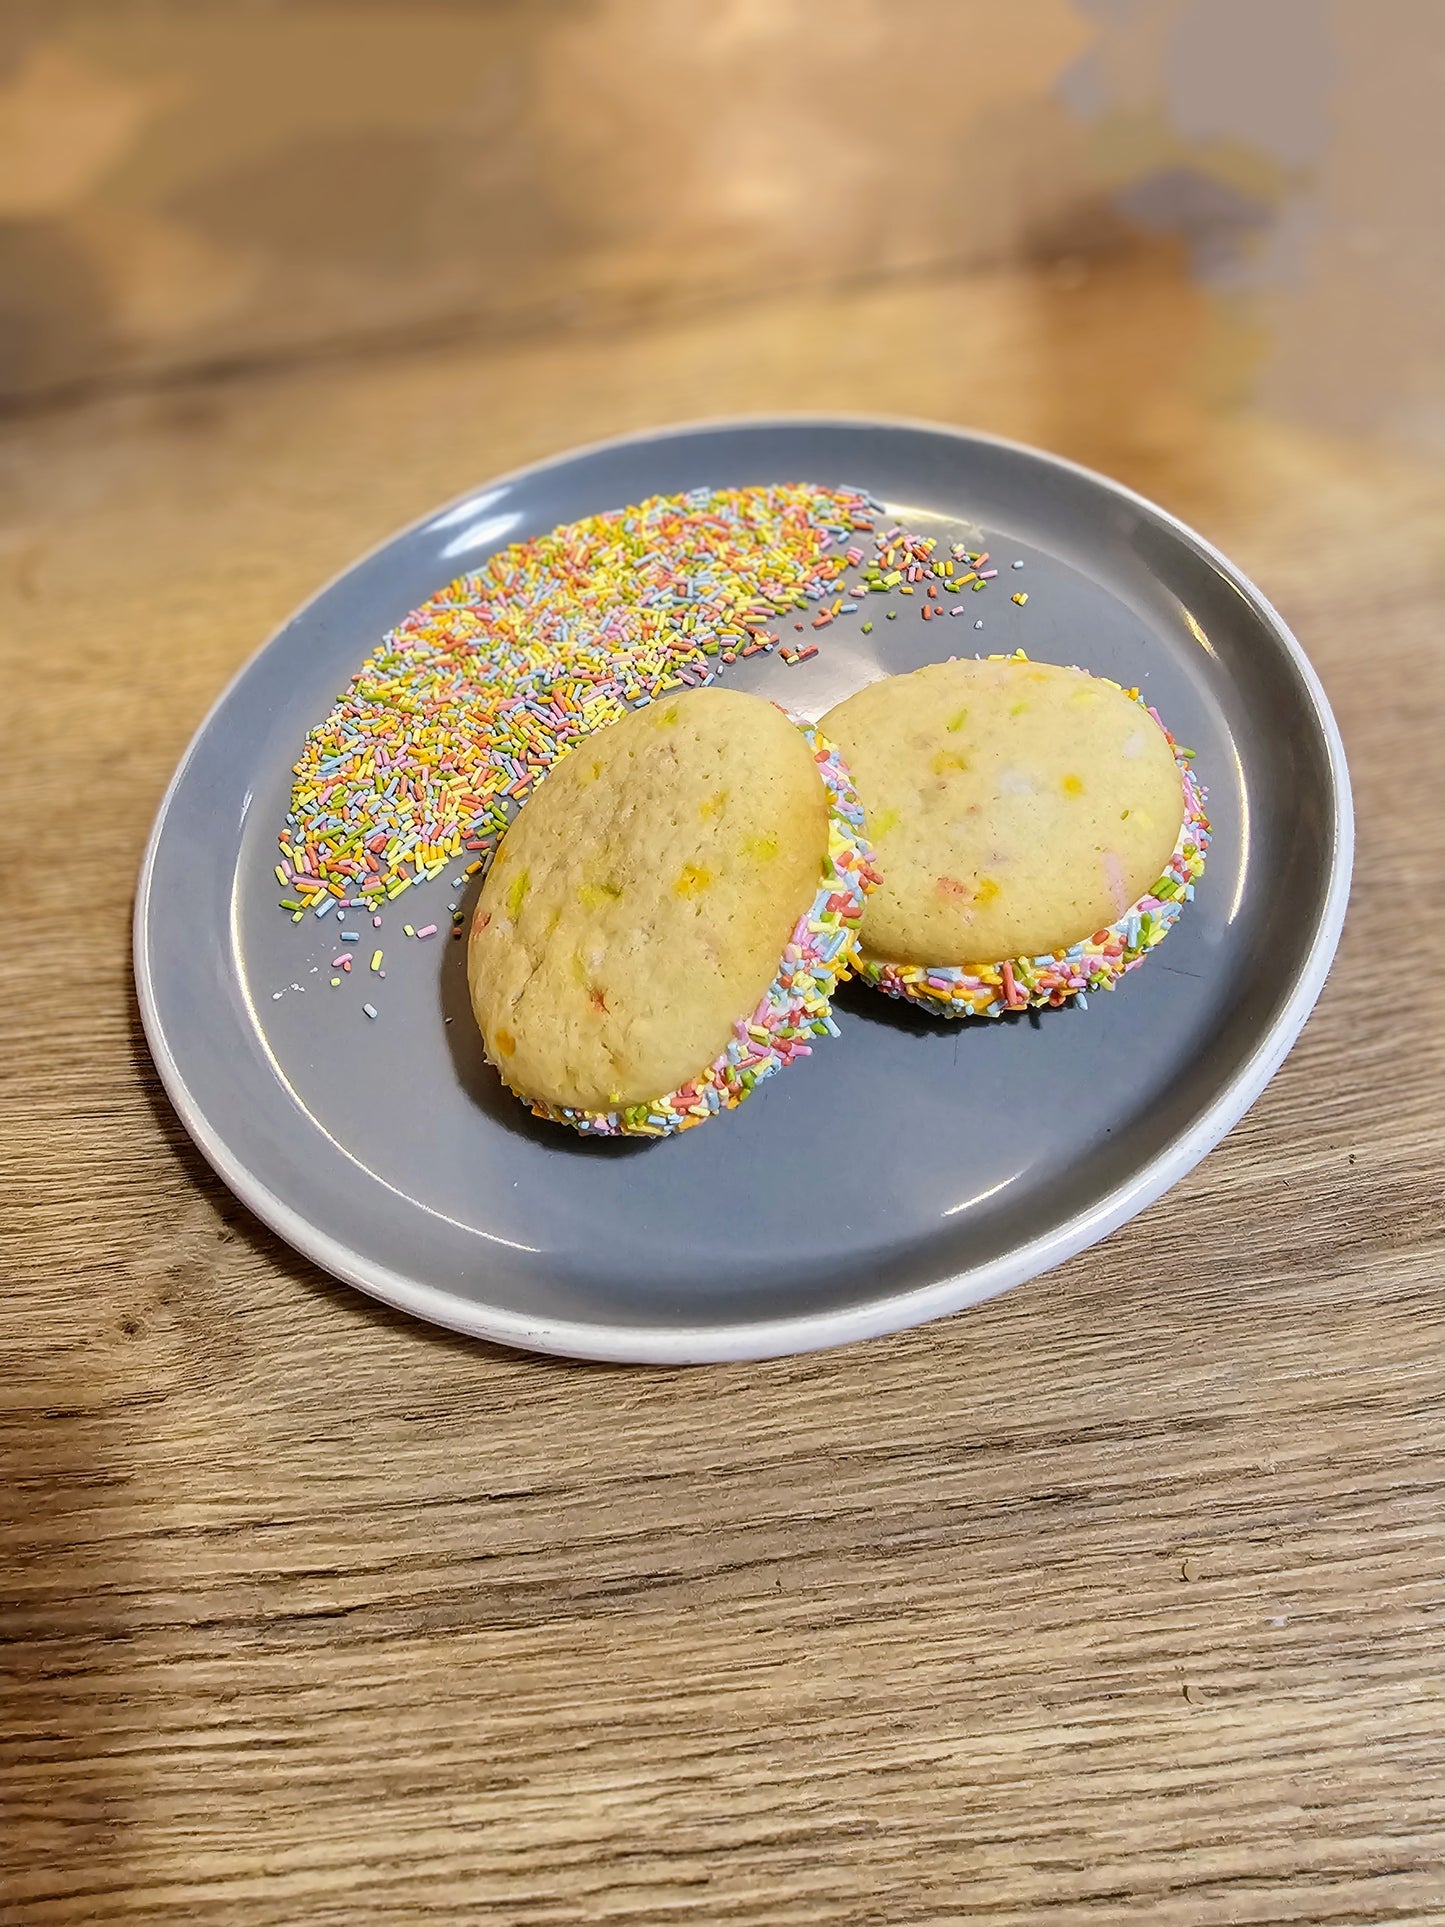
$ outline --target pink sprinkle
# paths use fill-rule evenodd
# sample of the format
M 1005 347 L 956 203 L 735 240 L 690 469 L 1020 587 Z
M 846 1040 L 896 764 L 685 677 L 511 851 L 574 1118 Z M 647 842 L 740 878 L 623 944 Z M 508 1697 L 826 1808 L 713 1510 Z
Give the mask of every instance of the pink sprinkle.
M 433 923 L 417 929 L 416 934 L 418 939 L 428 938 L 435 935 L 438 927 Z
M 998 569 L 988 569 L 979 571 L 980 579 L 984 580 L 992 579 L 998 575 Z
M 374 916 L 372 920 L 375 928 L 382 928 L 382 918 L 379 916 Z
M 348 956 L 344 953 L 332 959 L 332 968 L 344 967 L 349 968 L 350 960 Z

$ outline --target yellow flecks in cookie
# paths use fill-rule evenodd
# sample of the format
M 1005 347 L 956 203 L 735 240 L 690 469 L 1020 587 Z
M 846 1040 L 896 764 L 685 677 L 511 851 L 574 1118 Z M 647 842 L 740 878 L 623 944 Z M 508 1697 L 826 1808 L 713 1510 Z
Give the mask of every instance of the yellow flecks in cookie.
M 623 894 L 622 887 L 610 881 L 605 881 L 597 884 L 585 883 L 580 886 L 577 893 L 579 902 L 585 910 L 592 911 L 599 909 L 607 903 L 619 900 Z
M 503 1056 L 510 1056 L 514 1054 L 516 1049 L 516 1039 L 510 1031 L 504 1028 L 499 1028 L 495 1034 L 495 1040 L 499 1053 Z
M 1009 713 L 1010 717 L 1017 717 L 1027 712 L 1028 706 L 1026 702 L 1021 701 L 1010 706 Z
M 899 812 L 892 808 L 886 808 L 871 815 L 868 820 L 868 831 L 875 836 L 886 835 L 898 826 L 900 819 Z
M 959 709 L 956 713 L 948 722 L 946 726 L 949 733 L 956 733 L 963 728 L 968 716 L 968 709 L 964 707 Z
M 680 872 L 673 886 L 675 894 L 682 897 L 692 897 L 704 893 L 712 886 L 714 879 L 712 873 L 705 866 L 697 864 L 685 864 Z
M 748 838 L 743 845 L 743 853 L 758 863 L 773 861 L 779 855 L 780 843 L 778 837 L 772 833 Z
M 978 878 L 974 894 L 975 901 L 978 905 L 983 906 L 997 898 L 1000 893 L 1000 884 L 989 875 Z
M 521 870 L 513 879 L 509 885 L 505 901 L 507 913 L 510 919 L 515 922 L 520 913 L 528 891 L 530 880 L 527 870 Z
M 571 966 L 573 979 L 579 986 L 586 986 L 589 981 L 589 974 L 585 959 L 580 951 L 574 951 Z
M 940 750 L 932 759 L 931 768 L 935 774 L 940 775 L 967 771 L 969 765 L 966 759 L 954 751 Z
M 662 729 L 672 727 L 677 723 L 679 715 L 678 707 L 675 703 L 653 712 L 653 722 L 657 728 Z
M 721 815 L 728 801 L 728 791 L 720 790 L 710 797 L 703 800 L 699 806 L 699 817 L 705 822 Z
M 594 782 L 601 777 L 603 766 L 601 762 L 594 760 L 582 771 L 580 780 L 587 783 Z
M 1073 797 L 1083 796 L 1085 787 L 1081 778 L 1075 773 L 1066 773 L 1061 780 L 1061 787 L 1066 795 Z

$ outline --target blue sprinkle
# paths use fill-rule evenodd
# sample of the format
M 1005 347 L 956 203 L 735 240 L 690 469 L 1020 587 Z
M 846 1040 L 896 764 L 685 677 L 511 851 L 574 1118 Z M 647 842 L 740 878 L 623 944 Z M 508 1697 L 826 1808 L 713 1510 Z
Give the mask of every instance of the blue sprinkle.
M 360 940 L 358 932 L 343 930 L 340 934 L 341 941 L 346 942 L 357 942 Z

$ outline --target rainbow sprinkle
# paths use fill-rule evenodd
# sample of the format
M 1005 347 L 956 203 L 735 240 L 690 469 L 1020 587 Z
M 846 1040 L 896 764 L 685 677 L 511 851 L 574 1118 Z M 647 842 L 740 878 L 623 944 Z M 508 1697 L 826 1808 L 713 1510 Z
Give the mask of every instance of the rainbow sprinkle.
M 579 521 L 509 547 L 434 595 L 386 636 L 302 747 L 276 869 L 292 918 L 331 901 L 373 909 L 450 866 L 465 852 L 489 856 L 514 807 L 542 774 L 582 736 L 669 690 L 712 681 L 717 665 L 775 649 L 779 619 L 814 608 L 828 622 L 839 609 L 848 542 L 874 530 L 877 505 L 857 489 L 785 484 L 662 496 Z M 789 661 L 808 660 L 815 648 L 788 650 Z
M 794 928 L 776 977 L 751 1015 L 738 1020 L 726 1050 L 693 1081 L 653 1102 L 602 1113 L 553 1106 L 527 1098 L 535 1115 L 568 1125 L 584 1135 L 664 1137 L 689 1128 L 741 1103 L 766 1077 L 811 1051 L 811 1038 L 839 1034 L 830 1011 L 832 992 L 852 968 L 865 896 L 878 882 L 863 833 L 863 813 L 839 753 L 810 725 L 799 724 L 813 751 L 829 800 L 829 836 L 824 875 L 813 903 Z
M 871 594 L 921 596 L 920 615 L 931 621 L 964 586 L 979 593 L 998 572 L 960 542 L 939 557 L 935 540 L 876 525 L 883 506 L 862 490 L 793 483 L 660 496 L 572 523 L 504 549 L 430 598 L 385 637 L 302 747 L 274 872 L 293 922 L 340 907 L 375 910 L 470 855 L 483 868 L 513 812 L 534 783 L 582 736 L 673 689 L 707 683 L 727 664 L 775 650 L 791 666 L 820 653 L 816 640 L 781 645 L 778 627 L 801 611 L 819 635 Z
M 1192 751 L 1181 748 L 1136 688 L 1122 692 L 1141 705 L 1165 734 L 1181 774 L 1185 817 L 1167 868 L 1151 888 L 1113 924 L 1063 951 L 985 965 L 929 966 L 900 965 L 859 957 L 854 967 L 859 977 L 884 994 L 928 1008 L 935 1014 L 950 1017 L 995 1016 L 1032 1007 L 1059 1006 L 1073 996 L 1086 1009 L 1088 992 L 1111 989 L 1169 933 L 1203 873 L 1211 829 L 1205 809 L 1206 793 L 1191 768 Z

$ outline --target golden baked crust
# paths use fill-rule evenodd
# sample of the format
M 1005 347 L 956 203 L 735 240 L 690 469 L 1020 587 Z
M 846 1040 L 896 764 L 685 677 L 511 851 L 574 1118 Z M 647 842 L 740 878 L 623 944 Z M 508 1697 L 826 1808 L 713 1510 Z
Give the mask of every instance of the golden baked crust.
M 699 1075 L 726 1048 L 738 1019 L 752 1012 L 774 978 L 793 927 L 815 899 L 828 851 L 828 800 L 808 741 L 772 703 L 732 690 L 709 688 L 666 697 L 584 741 L 555 767 L 508 829 L 480 896 L 469 942 L 468 971 L 473 1008 L 489 1055 L 518 1094 L 547 1104 L 597 1112 L 647 1102 Z
M 971 964 L 1060 951 L 1114 921 L 1161 875 L 1174 848 L 1185 812 L 1180 774 L 1169 742 L 1144 709 L 1112 684 L 1075 669 L 1011 658 L 950 661 L 873 684 L 836 706 L 819 724 L 851 768 L 882 881 L 866 907 L 861 934 L 864 958 L 900 964 Z

